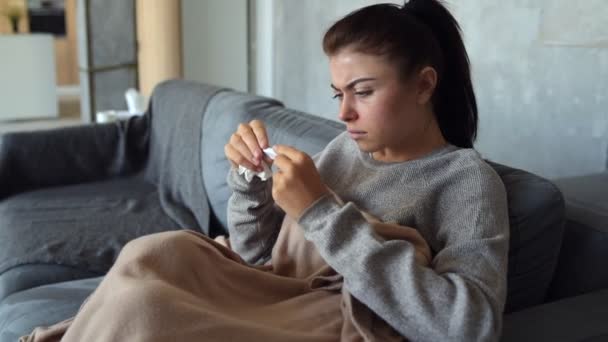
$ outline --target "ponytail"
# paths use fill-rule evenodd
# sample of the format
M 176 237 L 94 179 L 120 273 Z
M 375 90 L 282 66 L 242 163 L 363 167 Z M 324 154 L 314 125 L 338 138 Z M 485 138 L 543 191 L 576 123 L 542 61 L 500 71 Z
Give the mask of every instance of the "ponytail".
M 445 138 L 453 144 L 462 147 L 472 147 L 477 134 L 478 118 L 478 110 L 470 73 L 470 62 L 462 39 L 460 26 L 456 20 L 439 0 L 411 0 L 403 5 L 403 9 L 428 26 L 437 41 L 443 58 L 441 74 L 436 91 L 434 106 L 436 112 L 438 123 Z
M 426 66 L 432 66 L 438 73 L 438 82 L 432 101 L 437 122 L 445 139 L 452 144 L 464 148 L 472 148 L 477 134 L 478 118 L 477 105 L 470 73 L 470 62 L 461 35 L 461 30 L 456 20 L 439 0 L 409 0 L 402 6 L 391 4 L 381 4 L 368 6 L 351 13 L 334 24 L 326 33 L 323 39 L 323 47 L 326 54 L 330 56 L 347 47 L 351 47 L 360 52 L 385 56 L 398 64 L 404 78 Z

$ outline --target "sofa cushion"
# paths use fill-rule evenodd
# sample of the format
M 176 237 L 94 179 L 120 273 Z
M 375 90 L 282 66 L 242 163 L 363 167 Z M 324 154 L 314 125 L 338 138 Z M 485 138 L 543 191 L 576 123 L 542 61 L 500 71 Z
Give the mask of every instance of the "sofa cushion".
M 0 275 L 0 300 L 11 294 L 27 289 L 39 286 L 66 281 L 93 277 L 102 275 L 103 272 L 95 272 L 86 270 L 81 268 L 64 265 L 46 264 L 29 264 L 13 267 Z
M 95 289 L 101 281 L 102 277 L 97 277 L 42 286 L 16 293 L 0 301 L 0 342 L 16 342 L 19 337 L 30 333 L 36 326 L 48 326 L 74 316 L 83 302 Z
M 551 297 L 556 299 L 579 294 L 608 287 L 608 269 L 600 260 L 608 260 L 608 172 L 561 179 L 554 181 L 563 193 L 566 200 L 567 221 L 564 239 L 554 281 L 551 290 Z
M 125 178 L 93 183 L 35 190 L 12 196 L 0 202 L 0 284 L 0 289 L 5 289 L 2 298 L 11 292 L 54 281 L 72 280 L 76 272 L 83 276 L 90 276 L 92 272 L 102 275 L 109 269 L 124 244 L 133 239 L 143 235 L 167 230 L 176 229 L 177 225 L 166 215 L 161 207 L 156 187 L 137 178 Z M 56 273 L 51 276 L 46 272 L 41 272 L 36 268 L 23 268 L 16 274 L 8 271 L 23 265 L 40 265 L 42 264 L 62 265 L 71 268 L 70 272 Z
M 501 342 L 537 341 L 570 341 L 593 342 L 608 341 L 608 324 L 606 324 L 608 315 L 608 289 L 537 306 L 504 316 L 503 332 Z
M 508 274 L 508 291 L 505 312 L 511 312 L 545 302 L 549 286 L 554 274 L 563 235 L 564 211 L 564 201 L 561 193 L 555 185 L 548 180 L 525 171 L 516 169 L 495 163 L 488 162 L 500 176 L 506 188 L 508 200 L 510 227 L 510 240 Z
M 230 195 L 230 191 L 226 183 L 226 179 L 230 165 L 224 154 L 223 148 L 240 123 L 247 123 L 254 119 L 258 119 L 264 121 L 267 127 L 270 144 L 288 144 L 313 155 L 320 151 L 336 136 L 345 129 L 340 123 L 297 111 L 284 108 L 280 102 L 272 99 L 236 92 L 223 92 L 214 96 L 209 103 L 203 121 L 202 146 L 201 144 L 203 181 L 208 194 L 211 210 L 221 228 L 215 232 L 225 234 L 227 202 Z

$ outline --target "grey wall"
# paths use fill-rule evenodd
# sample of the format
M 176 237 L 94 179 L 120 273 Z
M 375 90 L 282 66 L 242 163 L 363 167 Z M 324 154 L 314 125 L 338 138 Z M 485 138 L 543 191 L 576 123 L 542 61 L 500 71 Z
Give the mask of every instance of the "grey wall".
M 447 0 L 452 11 L 461 23 L 473 68 L 473 74 L 480 112 L 480 133 L 476 147 L 487 158 L 537 173 L 550 178 L 583 174 L 602 170 L 606 167 L 608 144 L 608 24 L 608 4 L 603 0 L 589 0 L 582 2 L 567 0 L 471 0 L 465 1 Z M 330 81 L 327 60 L 321 49 L 321 39 L 325 29 L 335 20 L 356 8 L 381 1 L 326 0 L 273 1 L 274 23 L 274 44 L 273 95 L 291 107 L 335 119 L 338 105 L 331 100 Z
M 182 0 L 181 5 L 183 58 L 183 75 L 185 79 L 229 87 L 237 90 L 248 91 L 248 39 L 247 0 Z

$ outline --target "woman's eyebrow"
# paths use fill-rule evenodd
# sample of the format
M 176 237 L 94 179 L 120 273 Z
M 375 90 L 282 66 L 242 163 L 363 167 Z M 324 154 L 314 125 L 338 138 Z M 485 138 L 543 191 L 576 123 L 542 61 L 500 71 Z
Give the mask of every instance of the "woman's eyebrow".
M 376 80 L 376 78 L 370 77 L 362 77 L 364 78 L 359 78 L 354 80 L 350 82 L 346 85 L 346 89 L 351 89 L 357 84 L 362 82 Z M 334 89 L 334 90 L 339 91 L 339 90 L 333 83 L 329 85 Z

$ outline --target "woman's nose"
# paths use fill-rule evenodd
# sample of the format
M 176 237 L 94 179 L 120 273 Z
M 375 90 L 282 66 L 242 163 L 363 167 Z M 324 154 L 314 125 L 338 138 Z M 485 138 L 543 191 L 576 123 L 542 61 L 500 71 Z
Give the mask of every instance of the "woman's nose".
M 340 109 L 339 114 L 338 116 L 341 121 L 348 122 L 355 120 L 357 118 L 357 114 L 350 102 L 345 96 L 343 100 L 340 105 Z

